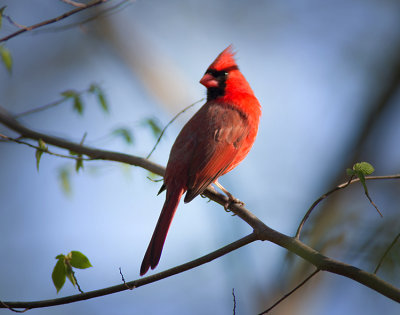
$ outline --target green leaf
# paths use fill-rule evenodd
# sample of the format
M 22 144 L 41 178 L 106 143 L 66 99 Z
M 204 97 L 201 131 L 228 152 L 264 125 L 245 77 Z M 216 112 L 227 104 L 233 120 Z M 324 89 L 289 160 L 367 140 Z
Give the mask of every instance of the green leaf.
M 83 160 L 79 159 L 76 160 L 75 169 L 77 173 L 78 173 L 81 168 L 83 169 Z M 82 157 L 80 154 L 78 157 Z
M 70 263 L 72 267 L 80 269 L 85 269 L 91 267 L 93 267 L 92 266 L 88 258 L 82 253 L 78 251 L 71 251 L 71 256 Z
M 80 97 L 77 95 L 75 96 L 74 97 L 74 102 L 73 109 L 77 111 L 78 113 L 78 114 L 82 115 L 83 113 L 83 104 Z
M 70 173 L 68 169 L 64 168 L 63 168 L 60 170 L 59 177 L 61 181 L 61 184 L 64 191 L 67 195 L 70 195 L 71 193 L 70 177 Z
M 40 138 L 38 141 L 39 147 L 41 150 L 45 151 L 49 150 L 48 149 L 45 142 Z
M 99 103 L 104 112 L 108 113 L 109 112 L 109 108 L 103 91 L 99 85 L 95 84 L 91 84 L 90 89 L 89 87 L 89 92 L 96 95 Z
M 118 136 L 123 138 L 124 141 L 128 144 L 132 144 L 133 142 L 133 138 L 132 134 L 130 130 L 126 128 L 117 128 L 119 129 L 115 129 L 112 133 L 114 136 Z
M 96 96 L 98 96 L 98 99 L 99 103 L 101 106 L 104 112 L 108 113 L 109 111 L 109 110 L 105 97 L 103 93 L 100 93 Z
M 2 21 L 3 13 L 6 7 L 7 6 L 4 6 L 0 8 L 0 30 L 2 26 Z
M 60 254 L 56 256 L 55 259 L 59 259 L 63 258 L 64 260 L 65 256 L 66 255 Z
M 161 128 L 156 120 L 151 118 L 148 118 L 143 121 L 143 125 L 150 127 L 152 131 L 155 138 L 157 138 L 161 133 Z
M 360 162 L 354 164 L 352 169 L 353 170 L 347 169 L 347 173 L 348 175 L 357 176 L 362 184 L 364 188 L 366 194 L 368 197 L 368 190 L 365 181 L 365 175 L 368 175 L 374 172 L 374 169 L 372 165 L 367 162 Z
M 36 162 L 37 170 L 38 172 L 39 170 L 39 166 L 41 157 L 43 153 L 43 151 L 38 149 L 37 149 L 35 153 Z
M 64 262 L 63 254 L 62 257 L 58 259 L 58 260 L 54 268 L 52 273 L 52 277 L 53 283 L 56 288 L 57 292 L 58 293 L 63 286 L 65 282 L 66 278 L 66 266 Z M 55 258 L 62 256 L 60 255 Z
M 39 171 L 39 166 L 41 157 L 44 151 L 45 153 L 48 149 L 45 143 L 42 139 L 38 139 L 39 149 L 37 149 L 35 153 L 36 161 L 37 171 Z
M 362 162 L 354 164 L 353 169 L 356 172 L 360 172 L 364 175 L 366 176 L 371 174 L 375 171 L 373 166 L 370 163 L 366 162 Z
M 0 46 L 0 53 L 2 61 L 9 73 L 11 74 L 12 66 L 12 58 L 11 54 L 9 50 L 3 46 Z
M 366 183 L 365 176 L 368 175 L 372 174 L 374 172 L 374 168 L 370 163 L 366 162 L 361 162 L 353 165 L 352 175 L 354 175 L 358 177 L 363 186 L 364 190 L 364 192 L 366 196 L 370 202 L 375 208 L 381 217 L 383 217 L 382 213 L 381 212 L 376 205 L 372 200 L 369 194 L 368 189 Z M 351 172 L 347 171 L 348 175 Z
M 368 195 L 368 191 L 365 180 L 365 177 L 363 173 L 359 171 L 356 171 L 356 175 L 360 180 L 360 181 L 362 184 L 364 188 L 366 194 Z
M 76 281 L 73 270 L 72 269 L 71 265 L 67 263 L 66 266 L 65 271 L 66 269 L 66 276 L 70 281 L 75 288 L 76 285 Z
M 356 176 L 356 172 L 352 169 L 348 168 L 346 170 L 347 175 L 350 176 Z
M 98 87 L 98 85 L 94 83 L 92 83 L 89 88 L 89 92 L 93 94 L 95 94 Z

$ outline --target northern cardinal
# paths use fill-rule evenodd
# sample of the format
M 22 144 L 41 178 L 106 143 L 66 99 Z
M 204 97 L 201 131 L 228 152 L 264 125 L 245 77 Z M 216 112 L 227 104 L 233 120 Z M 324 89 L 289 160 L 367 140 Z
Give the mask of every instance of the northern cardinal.
M 246 156 L 250 150 L 256 138 L 261 111 L 261 107 L 250 86 L 240 71 L 235 61 L 231 45 L 221 53 L 209 67 L 200 81 L 207 89 L 207 101 L 192 118 L 188 121 L 179 134 L 171 150 L 165 174 L 164 181 L 159 193 L 166 189 L 166 199 L 141 266 L 140 275 L 144 275 L 149 268 L 153 269 L 158 265 L 166 237 L 173 218 L 182 195 L 186 192 L 184 202 L 188 203 L 205 190 L 212 183 L 217 184 L 228 196 L 231 201 L 235 199 L 217 182 L 218 178 L 235 168 Z

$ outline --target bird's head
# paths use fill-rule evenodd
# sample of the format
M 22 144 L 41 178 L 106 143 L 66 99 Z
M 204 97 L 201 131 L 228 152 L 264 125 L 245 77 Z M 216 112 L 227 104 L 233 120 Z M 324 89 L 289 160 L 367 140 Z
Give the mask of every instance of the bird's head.
M 239 69 L 234 58 L 234 54 L 232 50 L 232 46 L 230 44 L 224 51 L 223 50 L 209 67 L 200 81 L 200 83 L 206 87 L 208 91 L 207 90 L 208 101 L 224 95 L 228 79 L 231 73 L 235 71 L 239 72 Z

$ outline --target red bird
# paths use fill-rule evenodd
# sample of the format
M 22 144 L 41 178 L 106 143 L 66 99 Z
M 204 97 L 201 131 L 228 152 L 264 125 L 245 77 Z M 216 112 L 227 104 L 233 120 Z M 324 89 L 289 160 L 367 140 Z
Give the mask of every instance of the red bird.
M 187 123 L 180 132 L 171 150 L 164 178 L 164 183 L 159 193 L 166 189 L 166 200 L 144 257 L 139 274 L 144 275 L 149 268 L 153 269 L 158 265 L 167 234 L 181 197 L 186 192 L 184 202 L 188 203 L 205 190 L 210 184 L 214 183 L 226 193 L 231 201 L 237 201 L 216 181 L 220 176 L 226 174 L 238 165 L 246 156 L 250 150 L 256 138 L 261 112 L 261 107 L 250 86 L 240 71 L 235 61 L 231 46 L 228 46 L 215 60 L 209 67 L 200 81 L 207 89 L 207 101 Z

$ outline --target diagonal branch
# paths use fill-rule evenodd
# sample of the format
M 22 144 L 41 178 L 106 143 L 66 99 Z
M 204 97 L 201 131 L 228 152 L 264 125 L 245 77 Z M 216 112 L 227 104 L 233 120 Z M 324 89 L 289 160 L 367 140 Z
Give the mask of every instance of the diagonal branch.
M 38 146 L 33 145 L 24 141 L 6 136 L 2 134 L 0 134 L 0 138 L 4 139 L 6 139 L 2 141 L 6 141 L 13 142 L 25 145 L 50 155 L 68 159 L 71 159 L 77 161 L 79 160 L 84 161 L 89 161 L 92 159 L 88 159 L 76 156 L 69 155 L 65 155 L 52 152 L 47 149 L 43 149 Z
M 161 176 L 164 174 L 165 169 L 161 166 L 143 158 L 131 155 L 110 151 L 97 149 L 82 145 L 60 138 L 51 136 L 34 131 L 22 125 L 10 114 L 6 110 L 0 106 L 0 123 L 17 132 L 24 138 L 28 138 L 36 140 L 42 139 L 47 144 L 56 146 L 77 153 L 88 156 L 93 160 L 106 160 L 120 162 L 141 167 Z
M 400 237 L 400 233 L 397 234 L 397 235 L 386 250 L 385 251 L 383 255 L 380 259 L 377 266 L 376 267 L 374 271 L 374 273 L 375 275 L 381 266 L 383 262 L 387 255 L 398 240 Z
M 281 303 L 291 295 L 305 284 L 321 270 L 317 269 L 305 279 L 293 289 L 289 292 L 287 293 L 281 298 L 277 301 L 270 307 L 258 315 L 261 315 L 269 313 L 270 311 Z
M 332 189 L 319 197 L 310 207 L 304 216 L 297 229 L 295 236 L 298 240 L 300 238 L 300 234 L 303 227 L 306 221 L 309 217 L 311 213 L 318 204 L 329 196 L 335 192 L 348 187 L 348 186 L 352 184 L 360 181 L 360 179 L 351 177 L 348 181 L 341 184 Z M 366 180 L 389 179 L 400 179 L 400 174 L 392 174 L 394 175 L 372 176 L 367 176 L 363 178 Z M 368 194 L 367 197 L 373 206 L 377 209 L 378 213 L 382 216 L 381 212 L 378 209 L 369 196 Z
M 194 268 L 209 262 L 224 255 L 248 244 L 257 240 L 257 236 L 254 232 L 244 237 L 215 251 L 190 262 L 174 267 L 159 273 L 132 281 L 117 285 L 80 294 L 47 300 L 28 302 L 0 302 L 0 308 L 5 308 L 4 304 L 8 308 L 23 308 L 27 309 L 40 308 L 66 304 L 111 294 L 131 289 L 135 289 L 141 286 L 158 281 Z
M 69 4 L 75 7 L 82 7 L 87 6 L 83 3 L 78 2 L 71 0 L 60 0 L 63 1 L 65 3 Z
M 155 144 L 150 152 L 147 156 L 146 159 L 150 158 L 150 157 L 157 147 L 166 130 L 179 116 L 192 107 L 200 102 L 201 102 L 205 99 L 203 98 L 191 104 L 183 109 L 174 116 L 163 129 L 160 134 Z
M 103 3 L 107 2 L 109 0 L 96 0 L 80 7 L 78 7 L 59 16 L 30 26 L 24 27 L 17 31 L 6 36 L 2 38 L 0 38 L 0 43 L 3 42 L 8 41 L 8 40 L 21 34 L 47 25 L 52 24 L 68 17 L 72 15 L 80 12 Z

